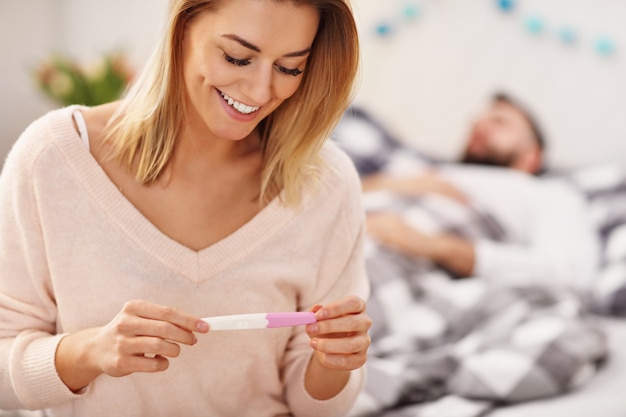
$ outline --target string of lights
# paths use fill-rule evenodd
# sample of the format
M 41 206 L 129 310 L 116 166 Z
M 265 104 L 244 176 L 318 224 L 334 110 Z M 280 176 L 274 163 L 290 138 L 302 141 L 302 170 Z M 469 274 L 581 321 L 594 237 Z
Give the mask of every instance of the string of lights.
M 520 16 L 520 0 L 488 0 L 493 3 L 494 9 L 501 14 L 512 15 L 518 15 L 519 19 L 514 19 L 525 31 L 534 36 L 542 36 L 555 39 L 566 46 L 575 47 L 583 44 L 592 46 L 598 55 L 607 57 L 618 53 L 618 43 L 615 38 L 607 34 L 598 34 L 592 39 L 585 39 L 575 25 L 561 24 L 552 24 L 551 20 L 538 12 L 530 13 Z M 402 25 L 413 24 L 426 15 L 427 5 L 418 1 L 407 1 L 397 6 L 394 14 L 379 19 L 374 28 L 374 33 L 381 38 L 391 38 L 400 32 Z M 436 2 L 429 2 L 429 6 L 435 7 Z

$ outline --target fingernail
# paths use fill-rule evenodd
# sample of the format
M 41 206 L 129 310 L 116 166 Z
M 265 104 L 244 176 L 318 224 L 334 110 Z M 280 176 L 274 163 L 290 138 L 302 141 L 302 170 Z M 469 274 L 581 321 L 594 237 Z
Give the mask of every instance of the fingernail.
M 194 336 L 192 343 L 192 345 L 195 345 L 198 341 L 198 339 L 195 335 L 194 333 L 193 337 Z
M 327 310 L 326 309 L 322 309 L 317 312 L 316 313 L 316 319 L 321 320 L 319 319 L 324 319 L 328 318 L 329 315 Z
M 310 345 L 313 349 L 317 349 L 318 343 L 316 339 L 311 339 L 310 341 Z
M 307 327 L 307 332 L 310 333 L 315 334 L 319 332 L 319 326 L 316 324 L 309 324 Z
M 209 326 L 207 323 L 203 321 L 199 321 L 197 324 L 197 330 L 201 332 L 206 332 L 209 330 Z

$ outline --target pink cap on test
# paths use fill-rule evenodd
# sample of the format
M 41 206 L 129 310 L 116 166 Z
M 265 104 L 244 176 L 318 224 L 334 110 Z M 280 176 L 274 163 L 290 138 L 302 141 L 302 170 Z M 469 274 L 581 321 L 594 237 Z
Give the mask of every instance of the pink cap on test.
M 284 313 L 269 313 L 265 316 L 268 321 L 267 328 L 271 328 L 293 326 L 303 325 L 312 323 L 316 323 L 315 313 L 311 312 L 288 312 Z

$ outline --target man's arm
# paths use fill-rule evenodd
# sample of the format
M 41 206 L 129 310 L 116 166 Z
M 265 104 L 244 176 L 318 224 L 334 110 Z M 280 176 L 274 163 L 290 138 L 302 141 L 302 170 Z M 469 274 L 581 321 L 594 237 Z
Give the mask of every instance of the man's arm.
M 398 195 L 409 196 L 415 196 L 430 193 L 441 195 L 463 203 L 467 203 L 467 198 L 463 192 L 449 182 L 441 178 L 433 171 L 427 171 L 423 173 L 407 175 L 373 174 L 365 177 L 361 179 L 362 188 L 364 192 L 381 191 L 387 191 Z
M 541 187 L 541 191 L 527 196 L 532 203 L 524 209 L 533 211 L 524 219 L 524 241 L 501 242 L 482 239 L 472 242 L 455 235 L 448 234 L 426 235 L 405 222 L 400 215 L 389 213 L 375 213 L 368 216 L 368 232 L 375 240 L 402 253 L 430 260 L 462 277 L 479 276 L 511 284 L 528 284 L 532 282 L 543 284 L 554 284 L 585 288 L 593 278 L 599 261 L 599 241 L 584 200 L 568 187 L 557 183 L 551 184 L 546 183 Z
M 368 233 L 377 241 L 400 252 L 410 256 L 426 258 L 462 277 L 467 277 L 473 274 L 475 262 L 475 250 L 472 243 L 456 235 L 448 234 L 427 235 L 408 225 L 399 215 L 392 213 L 375 213 L 368 216 L 367 223 Z

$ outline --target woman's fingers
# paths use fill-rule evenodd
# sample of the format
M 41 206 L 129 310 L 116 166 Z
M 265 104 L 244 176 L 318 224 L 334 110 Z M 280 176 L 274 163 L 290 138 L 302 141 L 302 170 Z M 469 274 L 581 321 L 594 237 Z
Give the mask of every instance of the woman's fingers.
M 371 326 L 371 319 L 365 312 L 366 308 L 366 304 L 364 300 L 355 296 L 348 296 L 336 302 L 332 302 L 320 308 L 317 304 L 314 308 L 317 322 L 307 326 L 307 331 L 310 336 L 329 335 L 339 335 L 340 337 L 356 333 L 366 333 Z
M 315 339 L 316 350 L 329 354 L 341 354 L 348 355 L 362 352 L 368 350 L 370 343 L 369 338 L 364 335 L 355 335 L 355 336 L 336 338 L 331 337 L 327 338 L 319 338 Z
M 346 370 L 351 370 L 356 369 L 364 365 L 367 359 L 367 351 L 370 345 L 370 337 L 366 334 L 359 334 L 345 337 L 334 337 L 312 338 L 311 345 L 315 350 L 315 356 L 322 366 L 333 369 Z
M 329 336 L 334 335 L 345 335 L 355 333 L 364 333 L 368 331 L 371 326 L 371 320 L 367 315 L 363 314 L 364 315 L 354 315 L 342 316 L 337 318 L 325 320 L 320 320 L 315 323 L 307 325 L 307 331 L 310 336 L 316 336 L 325 335 Z
M 316 311 L 316 318 L 319 320 L 324 320 L 344 316 L 350 314 L 357 314 L 365 311 L 366 307 L 366 304 L 364 300 L 355 296 L 347 296 L 342 299 L 328 304 Z
M 181 345 L 193 345 L 198 342 L 195 332 L 208 332 L 208 325 L 198 318 L 171 307 L 163 306 L 140 300 L 127 302 L 118 314 L 110 323 L 99 330 L 93 344 L 98 353 L 94 353 L 95 362 L 102 371 L 112 376 L 122 376 L 136 372 L 156 372 L 167 369 L 169 363 L 167 358 L 174 358 L 180 355 Z
M 310 344 L 315 350 L 317 360 L 324 366 L 328 368 L 348 370 L 357 369 L 365 363 L 367 356 L 367 351 L 371 342 L 368 332 L 371 326 L 371 318 L 365 313 L 366 303 L 360 297 L 348 296 L 336 302 L 330 303 L 320 308 L 316 305 L 313 309 L 316 314 L 317 322 L 307 325 L 306 330 L 311 338 Z
M 128 354 L 144 356 L 150 358 L 150 357 L 161 356 L 174 358 L 180 356 L 181 348 L 179 344 L 156 337 L 138 337 L 133 339 L 129 346 Z
M 142 319 L 136 329 L 135 336 L 149 336 L 171 341 L 187 345 L 193 345 L 197 342 L 197 338 L 193 332 L 188 330 L 183 329 L 169 322 L 153 320 L 154 319 Z
M 208 325 L 199 318 L 180 311 L 172 307 L 163 306 L 140 300 L 136 300 L 127 302 L 121 311 L 130 315 L 152 320 L 169 323 L 188 332 L 197 332 L 206 333 L 208 330 Z
M 131 373 L 140 372 L 152 373 L 164 371 L 169 368 L 169 360 L 162 356 L 147 354 L 142 355 L 136 355 L 124 357 L 122 362 L 116 364 L 115 369 L 121 372 L 121 375 L 127 375 Z
M 344 354 L 333 354 L 317 351 L 315 356 L 321 365 L 327 368 L 339 370 L 352 370 L 360 368 L 365 364 L 367 357 L 366 353 Z
M 188 345 L 192 345 L 196 343 L 197 339 L 194 332 L 204 332 L 208 331 L 208 325 L 197 318 L 170 307 L 162 306 L 143 301 L 130 301 L 124 305 L 114 324 L 119 334 L 127 337 L 142 336 L 149 336 L 156 337 Z M 198 322 L 203 323 L 200 326 Z

